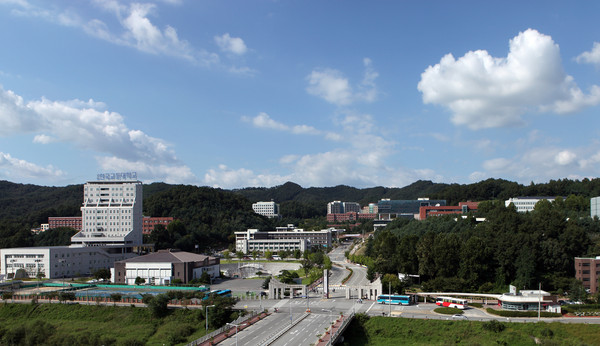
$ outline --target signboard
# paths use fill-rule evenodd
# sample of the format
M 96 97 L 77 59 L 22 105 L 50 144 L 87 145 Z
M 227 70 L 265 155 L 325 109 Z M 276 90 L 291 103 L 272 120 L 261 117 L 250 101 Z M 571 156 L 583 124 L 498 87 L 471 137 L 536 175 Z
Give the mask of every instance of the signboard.
M 109 181 L 113 180 L 117 181 L 130 180 L 137 180 L 137 173 L 135 172 L 127 172 L 123 173 L 107 173 L 97 174 L 97 180 L 100 181 Z

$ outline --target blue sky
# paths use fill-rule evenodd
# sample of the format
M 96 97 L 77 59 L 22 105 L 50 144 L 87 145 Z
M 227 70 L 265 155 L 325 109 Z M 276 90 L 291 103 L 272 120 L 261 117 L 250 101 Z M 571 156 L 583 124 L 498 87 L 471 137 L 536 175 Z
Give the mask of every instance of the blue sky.
M 96 173 L 136 171 L 142 180 L 231 188 L 279 185 L 291 180 L 305 187 L 338 185 L 402 187 L 420 179 L 449 183 L 472 183 L 492 177 L 527 183 L 565 178 L 578 179 L 598 177 L 600 169 L 600 28 L 597 24 L 600 2 L 582 1 L 426 1 L 218 1 L 184 0 L 140 1 L 108 0 L 76 1 L 0 0 L 0 180 L 58 186 L 94 180 Z

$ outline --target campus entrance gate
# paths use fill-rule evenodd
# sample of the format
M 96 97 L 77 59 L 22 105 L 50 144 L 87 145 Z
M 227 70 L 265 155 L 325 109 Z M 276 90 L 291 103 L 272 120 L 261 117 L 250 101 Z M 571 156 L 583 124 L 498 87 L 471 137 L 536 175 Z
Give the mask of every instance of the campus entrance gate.
M 283 299 L 285 296 L 285 291 L 289 292 L 289 297 L 292 298 L 298 295 L 298 293 L 303 296 L 307 296 L 308 290 L 306 285 L 296 284 L 286 284 L 281 282 L 275 278 L 272 278 L 269 283 L 269 299 Z
M 382 286 L 381 279 L 379 278 L 369 285 L 359 286 L 347 286 L 345 291 L 346 295 L 346 299 L 361 299 L 376 300 L 378 295 L 382 294 Z

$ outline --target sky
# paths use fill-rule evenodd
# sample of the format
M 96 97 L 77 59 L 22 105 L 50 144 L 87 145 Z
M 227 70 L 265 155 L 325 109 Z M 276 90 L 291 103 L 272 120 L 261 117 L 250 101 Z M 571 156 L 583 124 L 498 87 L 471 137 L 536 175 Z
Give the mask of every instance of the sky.
M 306 187 L 346 185 L 362 188 L 375 186 L 402 187 L 419 180 L 468 184 L 495 177 L 525 184 L 546 182 L 552 179 L 582 179 L 600 176 L 600 50 L 599 1 L 455 1 L 167 0 L 136 1 L 114 0 L 0 0 L 0 180 L 59 187 L 94 180 L 98 173 L 137 172 L 139 180 L 225 188 L 272 187 L 291 181 Z

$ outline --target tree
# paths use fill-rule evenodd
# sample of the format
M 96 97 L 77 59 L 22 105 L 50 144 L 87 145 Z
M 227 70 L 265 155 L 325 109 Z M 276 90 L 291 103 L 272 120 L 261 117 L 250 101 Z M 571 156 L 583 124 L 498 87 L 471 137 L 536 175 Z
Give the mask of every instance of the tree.
M 299 249 L 295 249 L 293 255 L 295 259 L 300 259 L 302 257 L 302 253 Z
M 110 280 L 111 276 L 110 270 L 106 268 L 100 268 L 93 273 L 94 278 L 98 280 Z
M 230 260 L 231 258 L 231 254 L 229 250 L 225 250 L 223 253 L 223 257 L 227 260 Z
M 587 298 L 588 294 L 582 282 L 578 280 L 573 280 L 570 289 L 568 293 L 569 298 L 573 301 L 579 302 L 583 302 Z
M 271 277 L 267 277 L 263 282 L 261 286 L 263 289 L 267 289 L 269 288 L 269 284 L 271 280 Z
M 118 293 L 114 293 L 110 295 L 111 300 L 113 301 L 113 305 L 116 305 L 116 302 L 120 302 L 122 299 L 122 294 Z
M 236 257 L 239 259 L 237 260 L 241 260 L 244 256 L 244 253 L 241 251 L 236 251 Z
M 139 277 L 136 277 L 135 281 L 135 285 L 142 285 L 146 282 L 145 278 L 142 278 L 138 276 Z
M 267 260 L 272 260 L 273 258 L 273 252 L 271 251 L 265 251 L 264 255 Z
M 58 298 L 60 302 L 68 301 L 72 301 L 75 300 L 76 296 L 74 292 L 59 292 L 58 294 Z
M 211 278 L 207 271 L 204 271 L 201 275 L 199 279 L 200 283 L 206 284 L 210 284 L 211 282 Z
M 169 312 L 168 306 L 169 298 L 167 294 L 162 294 L 156 295 L 153 299 L 149 300 L 147 304 L 152 313 L 153 316 L 159 318 L 166 316 Z
M 398 275 L 390 274 L 385 274 L 382 278 L 381 283 L 382 281 L 382 288 L 384 293 L 393 294 L 393 293 L 398 294 L 402 294 L 404 291 L 404 283 L 399 279 Z M 389 292 L 389 291 L 391 285 L 391 292 Z

